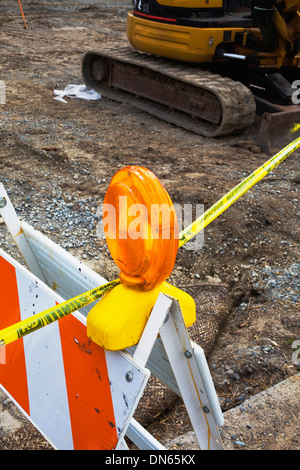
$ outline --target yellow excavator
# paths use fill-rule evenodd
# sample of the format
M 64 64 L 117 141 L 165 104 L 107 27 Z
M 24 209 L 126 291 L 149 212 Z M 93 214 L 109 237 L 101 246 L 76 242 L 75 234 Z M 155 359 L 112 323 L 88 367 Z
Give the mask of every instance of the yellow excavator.
M 204 136 L 212 137 L 237 133 L 252 125 L 256 115 L 261 116 L 258 142 L 265 153 L 271 153 L 300 135 L 300 3 L 294 0 L 133 0 L 133 8 L 127 15 L 127 31 L 128 45 L 112 44 L 98 51 L 89 51 L 84 55 L 82 63 L 82 76 L 87 87 L 93 88 L 109 98 L 130 102 L 141 109 L 169 122 Z

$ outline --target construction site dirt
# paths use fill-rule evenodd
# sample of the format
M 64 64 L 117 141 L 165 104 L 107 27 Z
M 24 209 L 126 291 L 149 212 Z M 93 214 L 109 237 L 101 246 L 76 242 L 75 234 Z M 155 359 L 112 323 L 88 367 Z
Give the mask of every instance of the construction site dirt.
M 110 180 L 116 171 L 127 165 L 140 165 L 153 171 L 169 193 L 173 202 L 181 207 L 203 205 L 205 210 L 270 158 L 257 145 L 259 117 L 252 127 L 237 135 L 209 139 L 178 128 L 136 109 L 131 105 L 103 97 L 94 101 L 66 97 L 64 102 L 55 100 L 54 90 L 63 90 L 69 84 L 82 84 L 81 63 L 85 51 L 99 49 L 104 44 L 126 44 L 126 15 L 132 4 L 127 0 L 25 1 L 23 7 L 27 28 L 25 29 L 18 3 L 0 0 L 0 78 L 6 84 L 6 103 L 0 106 L 0 179 L 9 195 L 18 215 L 110 281 L 115 279 L 119 273 L 98 230 L 101 219 L 101 205 Z M 300 360 L 295 352 L 300 340 L 299 307 L 299 150 L 297 150 L 206 228 L 201 248 L 189 249 L 188 245 L 179 249 L 175 266 L 169 282 L 189 293 L 195 300 L 197 308 L 197 323 L 189 329 L 191 338 L 205 349 L 215 387 L 224 412 L 242 403 L 250 397 L 298 373 Z M 138 417 L 151 433 L 164 444 L 177 436 L 192 430 L 181 399 L 168 392 L 156 379 L 150 379 L 151 394 L 146 392 L 143 406 L 137 410 Z M 49 448 L 48 444 L 34 432 L 16 433 L 7 438 L 0 431 L 0 449 L 36 449 Z M 4 223 L 0 221 L 0 247 L 19 259 Z M 289 442 L 289 449 L 300 449 L 300 436 L 295 432 Z M 266 443 L 266 448 L 282 449 L 286 445 L 277 441 L 275 436 Z M 213 332 L 208 342 L 204 341 L 203 330 L 213 323 Z M 255 442 L 252 449 L 261 449 L 261 442 Z

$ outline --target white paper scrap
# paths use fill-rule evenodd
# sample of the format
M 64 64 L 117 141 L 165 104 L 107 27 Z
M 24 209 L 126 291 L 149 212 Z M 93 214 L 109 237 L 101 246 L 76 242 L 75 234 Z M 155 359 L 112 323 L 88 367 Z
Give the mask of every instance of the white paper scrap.
M 70 84 L 66 86 L 64 90 L 54 90 L 54 94 L 57 96 L 53 99 L 66 103 L 68 101 L 64 100 L 64 97 L 75 98 L 79 98 L 91 101 L 95 100 L 99 100 L 102 96 L 94 90 L 92 89 L 87 89 L 85 85 L 76 85 Z

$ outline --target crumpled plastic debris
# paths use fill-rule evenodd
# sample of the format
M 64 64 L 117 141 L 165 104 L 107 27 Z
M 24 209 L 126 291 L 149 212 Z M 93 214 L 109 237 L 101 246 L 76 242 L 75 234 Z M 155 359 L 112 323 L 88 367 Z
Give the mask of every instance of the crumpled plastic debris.
M 101 94 L 97 93 L 95 90 L 91 89 L 87 89 L 85 85 L 76 85 L 70 84 L 66 86 L 64 90 L 54 90 L 54 94 L 57 96 L 53 99 L 66 103 L 68 102 L 63 98 L 65 97 L 74 98 L 78 98 L 87 100 L 91 101 L 98 100 L 101 98 Z

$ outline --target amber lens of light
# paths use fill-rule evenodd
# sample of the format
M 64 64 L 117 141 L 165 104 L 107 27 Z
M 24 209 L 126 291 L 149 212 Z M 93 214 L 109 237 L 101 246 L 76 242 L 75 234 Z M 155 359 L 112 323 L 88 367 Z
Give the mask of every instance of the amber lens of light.
M 108 247 L 115 262 L 120 269 L 120 278 L 122 282 L 149 290 L 159 285 L 167 279 L 171 273 L 175 263 L 178 247 L 178 223 L 176 213 L 172 202 L 167 192 L 153 173 L 148 169 L 136 166 L 129 166 L 117 172 L 112 179 L 104 199 L 104 211 L 103 216 L 104 230 Z

